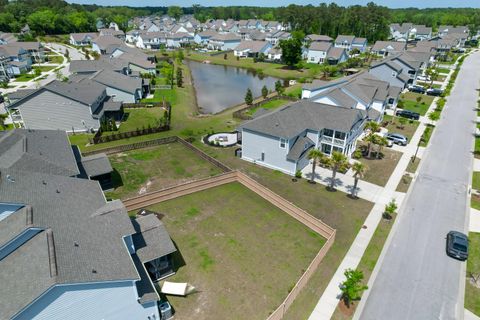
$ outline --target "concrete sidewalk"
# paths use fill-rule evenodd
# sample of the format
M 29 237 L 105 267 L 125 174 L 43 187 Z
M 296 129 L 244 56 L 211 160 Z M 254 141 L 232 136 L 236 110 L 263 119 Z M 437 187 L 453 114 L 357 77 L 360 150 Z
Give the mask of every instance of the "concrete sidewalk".
M 311 315 L 308 320 L 326 320 L 331 318 L 339 302 L 341 293 L 339 286 L 345 279 L 344 275 L 345 269 L 356 269 L 382 217 L 384 211 L 385 205 L 394 198 L 400 207 L 405 195 L 395 191 L 407 167 L 409 162 L 416 151 L 416 147 L 425 128 L 424 124 L 420 123 L 408 146 L 404 147 L 404 152 L 396 167 L 384 188 L 364 181 L 359 182 L 360 191 L 359 196 L 375 203 L 364 224 L 365 228 L 360 229 L 360 230 L 343 260 L 328 285 Z M 342 183 L 337 188 L 343 191 L 349 191 L 348 187 L 353 185 L 353 177 L 337 174 L 338 178 Z M 331 172 L 322 168 L 319 173 L 320 177 L 326 171 Z M 324 179 L 319 179 L 315 181 L 326 184 Z

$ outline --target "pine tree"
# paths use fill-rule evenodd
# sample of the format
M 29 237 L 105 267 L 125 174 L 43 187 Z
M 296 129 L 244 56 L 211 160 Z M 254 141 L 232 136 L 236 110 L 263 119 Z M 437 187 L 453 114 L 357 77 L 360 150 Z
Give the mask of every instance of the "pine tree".
M 250 89 L 251 88 L 248 88 L 246 94 L 245 99 L 245 103 L 248 105 L 252 105 L 253 101 L 253 97 L 252 92 Z

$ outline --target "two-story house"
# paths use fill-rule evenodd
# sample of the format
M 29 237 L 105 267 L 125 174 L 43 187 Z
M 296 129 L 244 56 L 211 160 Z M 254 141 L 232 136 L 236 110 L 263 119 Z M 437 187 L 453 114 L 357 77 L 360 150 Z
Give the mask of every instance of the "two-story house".
M 89 33 L 72 33 L 71 32 L 69 41 L 71 45 L 80 46 L 87 46 L 91 45 L 92 40 L 98 37 L 98 33 L 95 33 L 91 32 Z
M 377 40 L 371 49 L 372 53 L 379 56 L 386 57 L 392 54 L 394 54 L 402 52 L 406 50 L 406 42 L 390 41 L 385 41 Z
M 401 24 L 395 23 L 390 25 L 390 39 L 401 42 L 407 42 L 410 38 L 410 31 L 413 25 L 412 23 L 403 23 Z
M 389 81 L 392 85 L 404 88 L 411 84 L 415 84 L 417 76 L 421 74 L 423 69 L 426 67 L 424 61 L 419 61 L 414 57 L 410 56 L 407 52 L 403 52 L 403 53 L 392 55 L 383 60 L 372 65 L 369 70 L 369 73 L 384 81 Z

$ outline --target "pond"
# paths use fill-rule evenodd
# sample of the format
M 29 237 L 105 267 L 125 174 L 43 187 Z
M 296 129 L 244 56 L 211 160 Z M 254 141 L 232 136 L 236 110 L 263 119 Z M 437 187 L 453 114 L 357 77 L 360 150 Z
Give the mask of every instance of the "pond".
M 227 66 L 199 63 L 201 62 L 188 61 L 192 76 L 196 93 L 197 103 L 201 113 L 218 113 L 230 107 L 243 103 L 247 89 L 251 89 L 254 97 L 261 97 L 261 89 L 265 84 L 271 92 L 275 87 L 275 82 L 280 79 L 272 77 L 260 75 L 251 70 Z

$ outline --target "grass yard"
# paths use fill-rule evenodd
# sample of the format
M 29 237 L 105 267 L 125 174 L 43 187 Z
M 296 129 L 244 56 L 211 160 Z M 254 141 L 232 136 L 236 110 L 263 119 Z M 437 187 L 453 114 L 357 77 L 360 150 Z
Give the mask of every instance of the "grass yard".
M 434 99 L 434 97 L 426 95 L 416 93 L 412 92 L 406 92 L 408 93 L 401 94 L 399 104 L 401 108 L 419 113 L 421 115 L 425 115 L 432 102 Z M 417 100 L 419 98 L 421 99 L 418 103 Z
M 478 190 L 480 190 L 480 172 L 476 171 L 477 172 L 473 172 L 472 183 L 472 188 Z
M 189 282 L 197 288 L 198 292 L 187 297 L 179 297 L 169 296 L 168 299 L 176 311 L 175 319 L 207 319 L 211 320 L 236 319 L 256 319 L 263 320 L 279 306 L 314 257 L 325 243 L 325 239 L 288 215 L 239 183 L 232 183 L 153 205 L 150 209 L 164 214 L 163 221 L 178 249 L 185 266 L 180 266 L 176 274 L 167 280 L 176 282 Z
M 469 232 L 469 256 L 467 262 L 467 276 L 466 280 L 465 301 L 465 308 L 469 310 L 478 316 L 480 316 L 480 288 L 473 285 L 470 281 L 470 273 L 474 273 L 477 277 L 480 273 L 480 233 Z
M 438 73 L 443 74 L 448 74 L 450 71 L 450 69 L 448 68 L 437 67 L 436 70 Z M 441 63 L 446 64 L 448 63 L 444 63 L 443 62 Z
M 380 255 L 393 224 L 396 217 L 395 213 L 390 220 L 381 219 L 373 235 L 357 268 L 357 270 L 362 271 L 364 276 L 363 283 L 367 284 Z M 341 320 L 352 319 L 358 302 L 354 302 L 349 309 L 339 305 L 344 303 L 341 301 L 337 307 L 331 319 L 336 320 Z
M 388 122 L 388 123 L 385 127 L 391 133 L 399 133 L 407 137 L 410 141 L 417 129 L 419 124 L 419 122 L 414 120 L 410 120 L 406 119 L 401 121 L 405 121 L 405 123 L 403 126 L 400 122 L 400 117 L 385 115 L 383 119 L 383 123 L 382 125 Z
M 111 133 L 115 133 L 133 131 L 137 129 L 142 129 L 142 126 L 146 128 L 150 125 L 152 127 L 157 127 L 159 119 L 163 118 L 165 110 L 163 108 L 159 108 L 147 108 L 129 109 L 125 109 L 126 121 L 122 122 L 117 131 Z M 108 135 L 108 133 L 105 134 Z
M 16 77 L 14 81 L 17 82 L 27 82 L 35 78 L 36 76 L 34 74 L 30 73 L 24 73 L 26 74 L 22 74 Z
M 115 187 L 114 191 L 106 193 L 107 197 L 117 199 L 125 199 L 139 194 L 141 189 L 143 192 L 156 190 L 188 181 L 215 175 L 221 173 L 221 170 L 196 155 L 193 151 L 178 143 L 172 143 L 149 148 L 129 151 L 123 153 L 115 154 L 109 156 L 110 161 L 114 170 L 113 181 Z
M 272 100 L 265 103 L 260 106 L 248 110 L 244 113 L 250 116 L 253 116 L 258 110 L 263 109 L 269 110 L 278 108 L 290 102 L 289 100 L 283 99 L 279 99 L 275 100 Z
M 43 72 L 47 72 L 56 68 L 56 66 L 38 66 L 34 68 L 38 68 Z
M 57 55 L 49 55 L 48 57 L 47 55 L 48 61 L 49 63 L 58 64 L 64 63 L 63 62 L 64 59 L 63 56 Z
M 400 181 L 397 186 L 396 191 L 406 193 L 413 179 L 410 174 L 405 173 L 402 177 Z
M 380 159 L 373 158 L 375 154 L 376 147 L 372 145 L 373 155 L 371 159 L 363 157 L 358 160 L 365 164 L 369 168 L 366 172 L 363 179 L 368 182 L 381 186 L 385 186 L 399 161 L 401 157 L 402 153 L 394 150 L 389 149 L 384 147 L 382 151 L 384 157 Z
M 421 137 L 420 146 L 423 147 L 427 147 L 435 126 L 430 124 L 427 124 L 425 129 Z

